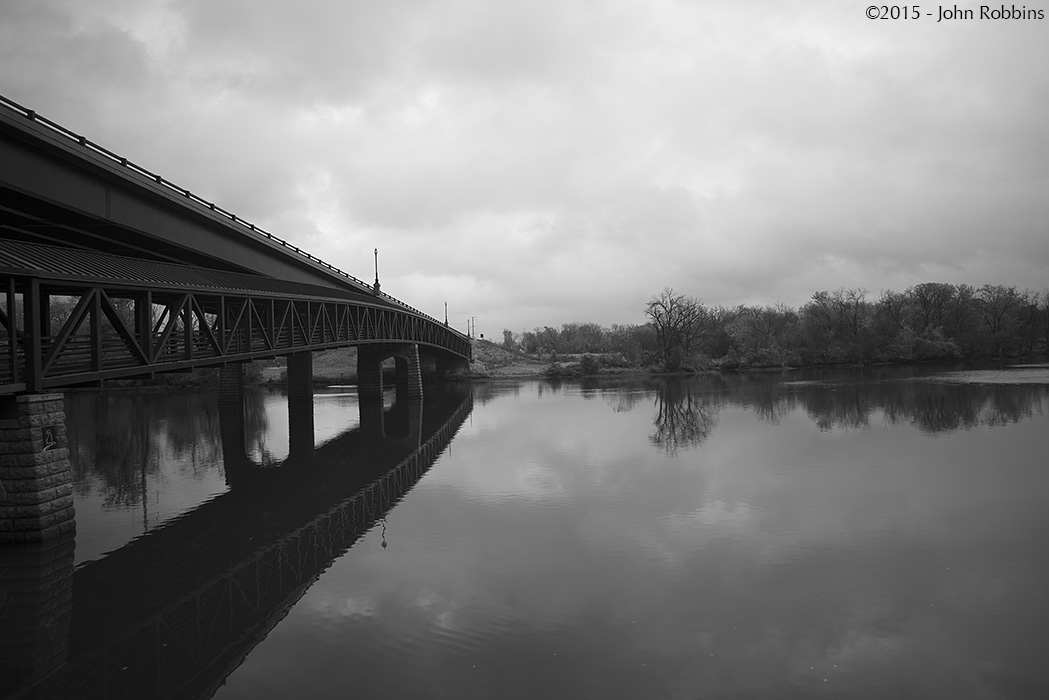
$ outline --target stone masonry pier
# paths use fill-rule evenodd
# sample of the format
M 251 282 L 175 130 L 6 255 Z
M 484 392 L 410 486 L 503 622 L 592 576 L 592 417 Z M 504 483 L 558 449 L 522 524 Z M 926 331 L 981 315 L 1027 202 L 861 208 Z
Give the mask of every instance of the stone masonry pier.
M 0 400 L 0 542 L 16 543 L 51 540 L 75 529 L 70 460 L 67 444 L 63 395 L 59 393 L 18 395 Z

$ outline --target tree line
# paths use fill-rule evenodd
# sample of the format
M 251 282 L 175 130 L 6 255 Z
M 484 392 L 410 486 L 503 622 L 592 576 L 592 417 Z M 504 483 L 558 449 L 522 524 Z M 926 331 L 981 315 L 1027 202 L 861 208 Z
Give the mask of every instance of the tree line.
M 669 371 L 722 367 L 726 369 L 848 363 L 906 362 L 968 358 L 1012 357 L 1049 352 L 1049 288 L 1040 292 L 1022 291 L 1013 286 L 956 284 L 931 282 L 919 284 L 900 292 L 885 291 L 875 298 L 864 288 L 846 288 L 817 292 L 799 309 L 783 304 L 768 306 L 708 306 L 697 298 L 666 288 L 645 304 L 646 324 L 604 327 L 593 323 L 572 323 L 515 334 L 504 329 L 504 347 L 555 359 L 560 355 L 598 354 L 611 356 L 623 364 L 658 365 Z

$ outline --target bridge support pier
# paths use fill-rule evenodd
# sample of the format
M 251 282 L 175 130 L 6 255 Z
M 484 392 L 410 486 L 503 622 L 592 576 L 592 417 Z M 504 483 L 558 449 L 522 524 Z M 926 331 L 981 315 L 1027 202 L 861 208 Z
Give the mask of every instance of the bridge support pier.
M 381 364 L 383 357 L 382 353 L 377 351 L 377 348 L 362 346 L 358 348 L 357 371 L 358 396 L 361 401 L 372 399 L 381 399 L 383 394 L 383 384 Z
M 398 395 L 413 401 L 423 398 L 421 369 L 417 344 L 390 346 L 386 345 L 362 346 L 358 349 L 358 394 L 361 399 L 381 398 L 383 394 L 383 383 L 381 365 L 383 360 L 390 357 L 395 359 L 396 364 Z
M 218 397 L 220 404 L 243 404 L 244 380 L 242 365 L 238 363 L 225 365 L 219 368 Z
M 289 451 L 292 456 L 307 456 L 313 453 L 314 443 L 313 369 L 312 352 L 305 351 L 287 355 L 287 380 L 289 419 Z
M 237 470 L 249 462 L 246 453 L 246 434 L 244 400 L 244 388 L 242 364 L 229 364 L 219 368 L 218 397 L 220 428 L 224 467 L 227 485 L 231 483 Z
M 67 443 L 63 395 L 59 393 L 47 394 L 29 394 L 3 398 L 0 402 L 0 542 L 36 542 L 52 540 L 75 530 L 71 472 Z

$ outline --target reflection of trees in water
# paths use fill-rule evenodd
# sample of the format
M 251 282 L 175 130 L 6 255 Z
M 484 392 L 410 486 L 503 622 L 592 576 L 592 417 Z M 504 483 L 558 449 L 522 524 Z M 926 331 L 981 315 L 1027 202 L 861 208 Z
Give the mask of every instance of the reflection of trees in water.
M 475 402 L 484 405 L 496 398 L 508 395 L 519 396 L 522 382 L 486 382 L 478 384 L 474 387 L 475 395 Z
M 1032 417 L 1036 412 L 1040 415 L 1044 414 L 1049 387 L 1038 385 L 964 385 L 940 383 L 919 384 L 916 393 L 918 409 L 910 419 L 920 429 L 927 432 L 940 432 L 983 425 L 997 427 L 1020 422 Z
M 973 428 L 981 423 L 979 417 L 981 400 L 976 393 L 978 387 L 972 386 L 914 382 L 889 385 L 887 396 L 873 396 L 883 407 L 885 419 L 890 424 L 911 423 L 924 432 L 935 433 Z
M 736 394 L 743 406 L 751 409 L 760 419 L 773 425 L 778 424 L 782 417 L 796 409 L 796 397 L 791 393 L 784 394 L 777 383 L 766 380 L 755 385 L 747 386 L 745 391 L 741 391 Z
M 134 506 L 142 503 L 147 478 L 160 479 L 163 465 L 174 463 L 197 479 L 222 460 L 218 407 L 214 396 L 195 392 L 172 393 L 120 393 L 68 394 L 66 400 L 66 428 L 75 485 L 81 495 L 88 495 L 97 485 L 107 506 Z M 245 430 L 249 441 L 260 441 L 266 425 L 260 392 L 245 392 Z
M 637 377 L 633 378 L 603 381 L 592 381 L 588 388 L 596 389 L 595 394 L 599 393 L 615 413 L 624 413 L 630 411 L 664 387 L 664 380 L 656 378 Z
M 66 420 L 67 438 L 75 484 L 82 496 L 90 493 L 93 480 L 97 479 L 102 485 L 106 506 L 138 504 L 141 500 L 145 475 L 157 473 L 157 462 L 149 459 L 154 437 L 145 418 L 150 415 L 154 397 L 104 394 L 73 394 L 66 399 Z
M 624 383 L 617 391 L 609 387 L 603 393 L 613 410 L 625 412 L 653 393 L 657 395 L 656 429 L 650 440 L 671 453 L 680 447 L 698 444 L 705 440 L 716 425 L 718 413 L 726 403 L 750 409 L 762 420 L 774 424 L 800 406 L 822 431 L 865 429 L 881 415 L 887 424 L 911 424 L 923 432 L 938 433 L 984 426 L 994 427 L 1012 424 L 1049 413 L 1049 386 L 1037 384 L 978 385 L 929 381 L 903 375 L 902 380 L 885 371 L 883 376 L 856 375 L 856 383 L 850 383 L 839 374 L 837 383 L 783 384 L 778 377 L 765 375 L 716 374 L 688 379 L 648 380 L 639 384 Z
M 254 388 L 245 388 L 243 392 L 244 399 L 243 406 L 244 435 L 245 443 L 245 454 L 250 454 L 262 455 L 262 464 L 267 465 L 277 462 L 266 446 L 266 433 L 268 429 L 268 420 L 265 407 L 266 390 Z M 221 437 L 219 447 L 221 451 Z
M 629 412 L 650 395 L 650 392 L 635 390 L 622 389 L 618 391 L 606 391 L 602 393 L 606 401 L 615 413 L 622 413 Z
M 874 407 L 868 396 L 870 385 L 844 385 L 807 391 L 801 396 L 806 410 L 821 431 L 828 431 L 834 428 L 854 429 L 869 427 L 870 413 Z
M 938 433 L 971 428 L 981 425 L 994 427 L 1015 423 L 1045 413 L 1049 388 L 1043 385 L 983 385 L 944 383 L 921 381 L 903 381 L 866 384 L 811 387 L 803 387 L 797 395 L 808 413 L 821 429 L 866 427 L 873 412 L 880 410 L 888 424 L 910 423 L 924 432 Z
M 984 423 L 990 426 L 999 426 L 1020 422 L 1037 415 L 1044 415 L 1046 411 L 1046 400 L 1049 395 L 1049 387 L 1030 385 L 995 385 L 987 388 L 991 391 L 981 412 Z
M 695 382 L 688 382 L 670 378 L 658 392 L 656 400 L 657 412 L 654 422 L 655 430 L 650 436 L 651 443 L 660 447 L 669 454 L 676 454 L 678 449 L 697 446 L 706 440 L 717 425 L 717 417 L 723 402 L 721 393 L 701 393 L 696 390 Z

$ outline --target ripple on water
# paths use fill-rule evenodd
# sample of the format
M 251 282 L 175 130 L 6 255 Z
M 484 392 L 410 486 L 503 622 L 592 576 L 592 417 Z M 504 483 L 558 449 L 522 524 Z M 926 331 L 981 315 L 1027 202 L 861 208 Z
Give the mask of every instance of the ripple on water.
M 969 370 L 953 372 L 947 372 L 923 378 L 924 381 L 970 384 L 1049 384 L 1049 366 L 1041 365 L 1024 365 L 1009 368 L 981 370 Z

